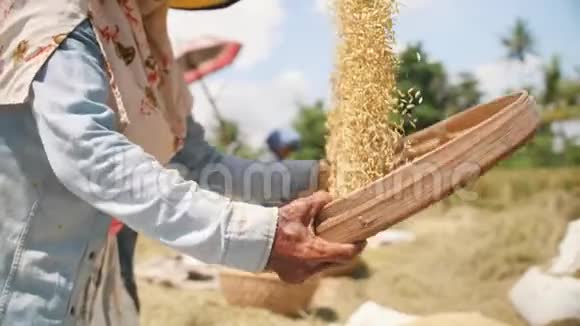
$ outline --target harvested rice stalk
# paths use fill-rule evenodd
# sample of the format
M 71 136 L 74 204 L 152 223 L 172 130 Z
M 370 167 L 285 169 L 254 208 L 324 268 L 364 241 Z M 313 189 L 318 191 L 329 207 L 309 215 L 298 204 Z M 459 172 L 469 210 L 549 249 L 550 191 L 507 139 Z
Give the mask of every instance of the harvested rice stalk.
M 396 79 L 398 67 L 398 59 L 394 49 L 393 15 L 397 12 L 397 0 L 336 0 L 334 4 L 339 34 L 335 72 L 333 77 L 334 109 L 328 115 L 328 128 L 330 132 L 327 143 L 327 158 L 331 165 L 330 191 L 336 197 L 340 197 L 385 175 L 397 164 L 397 147 L 401 147 L 402 135 L 402 114 L 397 102 Z

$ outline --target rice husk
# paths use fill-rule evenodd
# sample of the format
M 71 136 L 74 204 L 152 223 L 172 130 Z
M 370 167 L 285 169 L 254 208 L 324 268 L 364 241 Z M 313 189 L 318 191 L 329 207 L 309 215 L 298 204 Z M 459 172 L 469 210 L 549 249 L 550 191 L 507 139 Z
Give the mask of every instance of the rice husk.
M 402 140 L 402 131 L 397 104 L 396 77 L 398 69 L 398 58 L 393 49 L 395 41 L 393 26 L 393 17 L 397 11 L 397 2 L 393 0 L 338 0 L 333 3 L 338 27 L 339 40 L 336 53 L 336 66 L 333 78 L 333 109 L 328 116 L 327 158 L 331 164 L 330 191 L 336 197 L 341 197 L 387 174 L 396 164 L 395 153 Z

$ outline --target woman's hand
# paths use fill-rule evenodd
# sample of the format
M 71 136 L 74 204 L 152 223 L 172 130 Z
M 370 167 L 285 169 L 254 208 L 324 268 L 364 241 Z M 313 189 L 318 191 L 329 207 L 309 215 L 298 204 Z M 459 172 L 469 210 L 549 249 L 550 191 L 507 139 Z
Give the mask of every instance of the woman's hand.
M 299 283 L 311 276 L 331 266 L 347 263 L 357 256 L 364 248 L 364 243 L 354 244 L 343 244 L 329 242 L 315 235 L 313 227 L 313 222 L 318 213 L 332 198 L 328 193 L 320 191 L 308 197 L 298 199 L 280 208 L 278 224 L 268 268 L 276 272 L 283 281 L 290 283 Z

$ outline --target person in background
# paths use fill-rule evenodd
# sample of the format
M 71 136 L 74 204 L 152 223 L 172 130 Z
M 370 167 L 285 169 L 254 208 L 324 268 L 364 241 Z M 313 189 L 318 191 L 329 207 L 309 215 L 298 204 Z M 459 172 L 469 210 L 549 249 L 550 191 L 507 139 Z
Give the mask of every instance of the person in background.
M 270 152 L 266 154 L 263 159 L 265 161 L 278 161 L 287 159 L 293 152 L 299 149 L 300 143 L 300 137 L 295 131 L 288 129 L 276 129 L 269 134 L 266 140 L 266 144 Z
M 269 150 L 261 157 L 261 161 L 268 162 L 274 162 L 286 160 L 293 153 L 300 148 L 300 135 L 292 129 L 275 129 L 270 133 L 266 139 L 266 145 Z M 318 189 L 328 190 L 329 186 L 329 179 L 331 171 L 329 163 L 325 158 L 317 162 L 318 166 L 317 173 L 318 171 Z M 298 196 L 305 196 L 309 194 L 309 192 L 301 192 Z
M 331 199 L 328 193 L 319 191 L 319 163 L 314 161 L 289 161 L 277 164 L 275 172 L 289 179 L 272 177 L 269 165 L 220 154 L 203 140 L 203 130 L 197 126 L 191 115 L 192 98 L 175 63 L 167 31 L 167 14 L 170 6 L 185 9 L 226 6 L 237 1 L 219 0 L 63 0 L 41 1 L 0 0 L 0 325 L 12 326 L 45 325 L 133 325 L 139 323 L 116 285 L 120 283 L 119 261 L 116 237 L 108 235 L 112 215 L 132 229 L 199 260 L 252 272 L 272 270 L 287 282 L 299 282 L 333 265 L 346 263 L 362 251 L 364 244 L 341 244 L 325 241 L 314 234 L 312 224 L 318 212 Z M 185 178 L 164 166 L 173 160 L 186 168 Z M 266 207 L 257 203 L 266 201 L 279 203 L 281 207 Z M 314 192 L 310 197 L 298 198 L 298 194 L 305 191 Z

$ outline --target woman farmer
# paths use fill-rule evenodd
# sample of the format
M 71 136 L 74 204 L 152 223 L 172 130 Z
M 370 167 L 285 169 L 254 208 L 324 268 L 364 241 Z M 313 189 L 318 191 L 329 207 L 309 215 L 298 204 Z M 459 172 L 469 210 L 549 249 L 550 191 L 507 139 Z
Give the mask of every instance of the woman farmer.
M 316 190 L 317 162 L 288 162 L 272 167 L 219 154 L 202 141 L 201 132 L 190 117 L 191 97 L 174 62 L 167 34 L 166 21 L 169 2 L 158 0 L 54 0 L 50 1 L 0 0 L 0 325 L 87 325 L 102 317 L 103 323 L 114 324 L 109 315 L 120 310 L 116 305 L 116 294 L 99 278 L 91 279 L 92 275 L 105 275 L 113 262 L 106 254 L 116 251 L 106 237 L 112 215 L 134 229 L 171 247 L 208 263 L 220 264 L 249 271 L 273 270 L 285 281 L 299 282 L 329 265 L 349 261 L 363 249 L 361 245 L 329 243 L 313 235 L 310 223 L 329 196 L 323 192 L 292 201 L 279 209 L 241 202 L 285 201 L 295 198 L 299 192 Z M 234 1 L 182 1 L 175 2 L 182 10 L 194 6 L 227 5 Z M 162 166 L 173 160 L 189 170 L 188 180 Z M 100 298 L 111 298 L 112 302 L 99 302 Z M 259 183 L 253 181 L 265 170 Z

